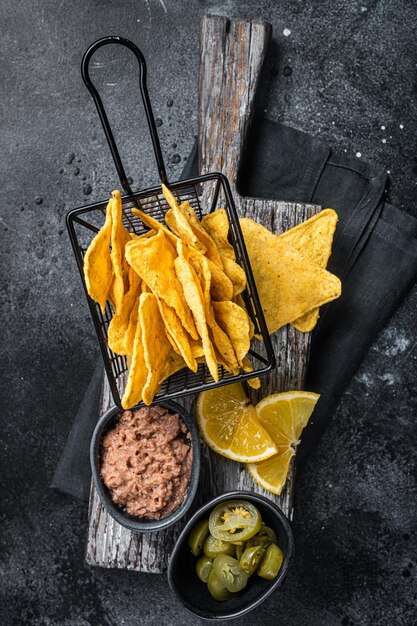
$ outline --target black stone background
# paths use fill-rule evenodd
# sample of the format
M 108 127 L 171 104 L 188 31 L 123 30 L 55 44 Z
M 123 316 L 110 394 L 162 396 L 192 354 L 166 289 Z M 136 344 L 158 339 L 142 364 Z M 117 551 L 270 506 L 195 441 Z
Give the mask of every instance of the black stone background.
M 411 0 L 235 1 L 138 0 L 2 1 L 0 5 L 1 32 L 1 265 L 2 275 L 1 442 L 1 624 L 73 625 L 194 624 L 198 622 L 176 603 L 163 576 L 91 569 L 83 564 L 87 518 L 86 506 L 50 491 L 48 486 L 75 413 L 95 365 L 99 353 L 63 219 L 70 208 L 106 198 L 118 181 L 91 99 L 81 81 L 79 67 L 83 51 L 94 39 L 111 33 L 133 38 L 148 59 L 150 90 L 171 179 L 178 177 L 197 132 L 198 17 L 205 12 L 245 16 L 262 16 L 273 24 L 274 38 L 265 78 L 265 115 L 311 133 L 351 155 L 360 152 L 364 160 L 381 163 L 392 175 L 391 201 L 416 215 L 416 3 Z M 417 565 L 416 504 L 417 433 L 415 422 L 416 394 L 416 348 L 415 311 L 417 292 L 414 288 L 379 337 L 344 394 L 332 424 L 298 482 L 294 526 L 297 549 L 294 565 L 284 588 L 237 624 L 281 624 L 286 626 L 411 625 L 417 623 L 416 576 Z M 126 51 L 115 50 L 97 57 L 92 76 L 106 88 L 106 99 L 128 169 L 139 188 L 157 181 L 135 81 L 135 63 Z

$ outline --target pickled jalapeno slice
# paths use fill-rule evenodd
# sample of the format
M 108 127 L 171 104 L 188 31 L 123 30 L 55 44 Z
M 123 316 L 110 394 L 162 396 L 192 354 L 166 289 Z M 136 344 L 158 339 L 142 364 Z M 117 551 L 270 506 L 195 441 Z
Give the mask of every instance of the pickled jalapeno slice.
M 229 542 L 227 542 L 217 539 L 210 534 L 204 542 L 203 550 L 205 555 L 209 558 L 213 559 L 220 554 L 235 555 L 235 546 Z
M 204 543 L 209 533 L 208 519 L 202 519 L 197 522 L 193 528 L 189 536 L 188 545 L 191 551 L 195 556 L 199 556 L 202 552 Z
M 246 545 L 243 541 L 242 543 L 236 546 L 236 557 L 239 561 L 245 549 L 245 545 Z
M 271 544 L 266 550 L 261 562 L 257 570 L 257 574 L 261 577 L 268 580 L 272 580 L 276 578 L 281 567 L 284 557 L 282 550 L 275 544 Z
M 263 524 L 262 524 L 261 528 L 258 533 L 249 539 L 246 544 L 246 548 L 257 546 L 259 545 L 266 549 L 270 545 L 277 542 L 277 537 L 275 531 L 271 528 Z
M 215 507 L 209 518 L 209 529 L 212 536 L 220 540 L 227 541 L 244 541 L 249 539 L 255 535 L 261 528 L 262 521 L 261 516 L 256 507 L 249 502 L 237 500 L 231 500 L 222 503 Z
M 223 601 L 227 600 L 231 598 L 233 594 L 229 591 L 224 586 L 219 579 L 212 569 L 209 575 L 207 583 L 208 589 L 213 598 L 218 601 Z
M 212 569 L 212 563 L 213 565 L 213 560 L 204 555 L 199 557 L 196 563 L 196 571 L 197 575 L 203 582 L 207 583 L 209 575 Z
M 249 575 L 252 575 L 256 570 L 261 561 L 264 554 L 265 550 L 262 546 L 253 546 L 245 549 L 239 561 L 240 568 Z
M 239 561 L 229 555 L 221 554 L 214 559 L 213 564 L 213 570 L 221 583 L 229 592 L 237 592 L 242 590 L 246 586 L 248 579 L 247 573 L 242 570 L 239 565 Z

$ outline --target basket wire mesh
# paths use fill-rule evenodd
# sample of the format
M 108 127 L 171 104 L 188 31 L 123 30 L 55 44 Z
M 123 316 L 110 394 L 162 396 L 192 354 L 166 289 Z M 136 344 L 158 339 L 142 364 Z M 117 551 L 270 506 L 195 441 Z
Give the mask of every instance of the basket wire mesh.
M 242 295 L 248 313 L 255 327 L 255 332 L 263 340 L 254 342 L 248 355 L 253 367 L 253 372 L 244 372 L 234 375 L 226 371 L 222 366 L 218 366 L 219 382 L 213 380 L 205 363 L 200 363 L 196 373 L 186 368 L 172 375 L 163 382 L 154 400 L 179 397 L 214 387 L 264 375 L 275 367 L 275 358 L 256 288 L 230 187 L 226 177 L 220 173 L 205 174 L 192 179 L 168 183 L 160 145 L 146 84 L 146 64 L 142 54 L 135 44 L 120 37 L 113 36 L 100 39 L 87 49 L 82 62 L 82 77 L 95 102 L 125 195 L 122 199 L 123 223 L 128 231 L 139 235 L 149 230 L 131 210 L 134 205 L 162 223 L 169 208 L 160 186 L 133 193 L 128 180 L 101 99 L 89 76 L 89 63 L 94 52 L 102 46 L 117 43 L 133 51 L 139 63 L 140 73 L 140 88 L 161 182 L 168 186 L 180 202 L 188 201 L 201 219 L 203 215 L 221 207 L 225 209 L 229 220 L 229 239 L 235 250 L 236 260 L 245 270 L 248 285 Z M 67 214 L 67 226 L 97 335 L 109 383 L 115 403 L 121 407 L 121 397 L 126 379 L 127 366 L 126 357 L 115 354 L 107 345 L 107 329 L 114 313 L 111 304 L 107 303 L 104 315 L 96 303 L 88 296 L 83 271 L 83 257 L 92 238 L 104 224 L 107 201 L 72 210 Z

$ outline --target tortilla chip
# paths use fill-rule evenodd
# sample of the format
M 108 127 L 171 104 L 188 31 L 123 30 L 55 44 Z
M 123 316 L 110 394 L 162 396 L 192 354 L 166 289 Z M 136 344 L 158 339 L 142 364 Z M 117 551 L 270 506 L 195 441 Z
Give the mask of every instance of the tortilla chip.
M 222 269 L 208 259 L 211 276 L 212 278 L 210 292 L 212 300 L 220 301 L 231 300 L 233 296 L 234 288 L 232 281 L 230 279 Z
M 140 278 L 133 269 L 129 265 L 129 287 L 128 291 L 123 297 L 121 302 L 117 308 L 109 324 L 107 333 L 108 345 L 113 352 L 120 355 L 125 355 L 131 353 L 132 347 L 132 337 L 128 335 L 128 330 L 132 308 L 137 304 L 140 291 Z
M 170 208 L 165 215 L 165 221 L 168 226 L 175 235 L 186 243 L 203 253 L 206 253 L 206 248 L 194 232 L 192 228 L 187 215 L 183 210 L 173 193 L 166 185 L 162 184 L 162 192 Z
M 112 224 L 112 205 L 114 201 L 112 197 L 107 206 L 105 223 L 91 242 L 84 256 L 84 275 L 87 292 L 91 298 L 99 304 L 102 312 L 104 314 L 109 293 L 111 289 L 113 280 L 113 273 L 110 252 L 110 247 Z
M 174 309 L 168 306 L 164 300 L 158 298 L 158 305 L 160 313 L 165 325 L 165 330 L 173 348 L 178 354 L 182 356 L 184 363 L 194 372 L 196 372 L 198 365 L 193 355 L 190 343 L 190 337 L 182 325 L 181 322 Z
M 239 367 L 232 344 L 228 336 L 217 322 L 214 313 L 210 296 L 210 287 L 211 277 L 207 258 L 202 256 L 199 259 L 200 266 L 198 271 L 196 266 L 195 269 L 199 278 L 203 293 L 205 302 L 206 317 L 211 333 L 213 339 L 213 343 L 217 352 L 218 356 L 217 360 L 229 371 L 234 374 L 239 374 Z
M 124 348 L 126 356 L 132 357 L 134 348 L 134 344 L 136 329 L 138 322 L 138 312 L 139 298 L 138 298 L 131 310 L 130 314 L 127 328 L 124 340 Z
M 233 285 L 230 279 L 226 275 L 223 269 L 218 266 L 208 259 L 207 259 L 209 266 L 211 277 L 211 284 L 210 291 L 211 299 L 219 301 L 230 300 L 233 296 Z M 190 258 L 195 259 L 195 263 L 199 263 L 198 259 L 200 258 L 201 254 L 193 248 L 189 248 L 188 255 L 189 253 Z
M 181 356 L 177 354 L 173 349 L 168 355 L 164 370 L 160 382 L 160 384 L 170 376 L 174 374 L 182 369 L 186 367 L 186 364 Z
M 164 184 L 162 182 L 161 189 L 162 187 L 162 192 L 165 198 L 165 199 L 172 210 L 173 209 L 178 208 L 179 204 L 178 200 L 177 199 L 174 195 L 172 191 Z
M 261 381 L 259 377 L 256 377 L 249 379 L 246 381 L 249 386 L 254 389 L 259 389 L 261 386 Z M 254 372 L 253 367 L 250 361 L 246 356 L 243 360 L 243 368 L 244 372 Z
M 195 340 L 191 339 L 190 342 L 191 349 L 193 357 L 199 362 L 199 358 L 204 357 L 204 349 L 201 340 Z
M 198 217 L 193 208 L 188 201 L 183 201 L 178 207 L 179 210 L 190 225 L 194 233 L 200 242 L 206 249 L 206 256 L 222 270 L 223 266 L 220 253 L 214 241 L 202 226 Z
M 147 370 L 147 378 L 142 390 L 142 396 L 143 402 L 147 405 L 151 404 L 155 395 L 159 388 L 160 382 L 164 371 L 168 356 L 172 349 L 165 332 L 165 326 L 159 311 L 157 299 L 155 295 L 151 293 L 142 293 L 139 302 L 139 325 L 142 329 L 142 339 L 145 363 Z
M 153 231 L 158 232 L 163 231 L 169 241 L 174 245 L 175 245 L 177 237 L 166 228 L 163 224 L 153 217 L 147 214 L 143 211 L 135 207 L 132 207 L 131 210 L 132 213 L 141 219 L 141 221 Z M 148 233 L 144 233 L 143 235 L 139 236 L 139 238 L 153 236 Z
M 139 403 L 142 399 L 142 391 L 147 379 L 148 373 L 144 358 L 144 352 L 142 342 L 142 335 L 141 324 L 137 323 L 136 326 L 132 353 L 129 370 L 128 371 L 128 379 L 121 402 L 124 409 L 127 409 Z
M 252 339 L 255 333 L 255 327 L 253 322 L 249 314 L 248 314 L 245 302 L 241 294 L 239 294 L 234 298 L 234 302 L 240 307 L 247 313 L 250 330 L 249 334 L 249 338 Z
M 250 329 L 249 318 L 245 310 L 238 305 L 230 301 L 223 302 L 213 302 L 212 304 L 216 321 L 229 338 L 233 347 L 239 366 L 243 368 L 243 361 L 250 348 Z
M 279 328 L 297 319 L 309 311 L 340 296 L 341 290 L 340 280 L 332 274 L 308 262 L 303 255 L 286 242 L 249 218 L 242 218 L 240 222 L 255 280 L 258 292 L 269 332 L 273 333 Z
M 153 229 L 151 229 L 147 231 L 138 235 L 135 233 L 130 233 L 130 235 L 131 239 L 135 240 L 142 239 L 147 239 L 155 235 L 157 231 Z
M 203 253 L 207 252 L 205 246 L 201 243 L 188 222 L 182 213 L 170 209 L 165 216 L 165 221 L 173 233 L 176 235 L 189 245 Z
M 280 235 L 280 239 L 284 240 L 300 252 L 308 260 L 322 268 L 326 267 L 331 254 L 333 239 L 338 219 L 337 213 L 332 209 L 325 209 L 304 222 L 289 230 Z
M 187 260 L 182 256 L 178 256 L 174 261 L 175 271 L 183 289 L 186 300 L 193 314 L 197 329 L 201 339 L 208 368 L 213 379 L 217 382 L 219 378 L 215 351 L 209 335 L 206 317 L 204 296 L 197 276 L 193 268 Z
M 280 238 L 284 240 L 304 255 L 304 257 L 322 268 L 326 268 L 329 259 L 331 254 L 333 238 L 338 219 L 337 213 L 332 209 L 325 209 L 311 218 L 282 234 Z M 316 308 L 297 319 L 292 322 L 292 325 L 301 332 L 309 332 L 313 330 L 319 317 L 319 308 Z
M 111 258 L 114 276 L 114 281 L 112 287 L 112 292 L 114 304 L 116 312 L 122 307 L 122 300 L 125 292 L 128 287 L 128 266 L 125 260 L 125 246 L 127 242 L 132 240 L 130 234 L 125 228 L 122 221 L 122 204 L 120 192 L 116 190 L 112 192 L 112 203 L 111 207 L 112 215 L 111 246 Z
M 129 263 L 141 277 L 155 295 L 162 299 L 175 310 L 180 319 L 182 324 L 192 338 L 199 339 L 190 309 L 188 305 L 182 288 L 174 270 L 174 261 L 177 254 L 175 249 L 165 236 L 165 232 L 159 231 L 158 234 L 146 240 L 132 241 L 126 246 L 126 257 Z
M 235 252 L 232 244 L 228 241 L 229 223 L 226 210 L 221 208 L 203 217 L 201 223 L 204 229 L 211 237 L 214 241 L 222 257 L 225 257 L 235 261 Z
M 233 297 L 234 297 L 241 293 L 246 287 L 246 275 L 244 270 L 239 264 L 232 260 L 227 257 L 222 257 L 222 260 L 225 274 L 230 280 L 233 286 Z

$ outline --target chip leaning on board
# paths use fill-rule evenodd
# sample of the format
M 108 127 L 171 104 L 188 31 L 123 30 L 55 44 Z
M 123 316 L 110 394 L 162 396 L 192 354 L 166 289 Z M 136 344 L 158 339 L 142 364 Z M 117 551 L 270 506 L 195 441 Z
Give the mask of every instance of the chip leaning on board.
M 199 363 L 205 361 L 213 379 L 218 382 L 218 363 L 233 374 L 253 370 L 247 355 L 253 335 L 253 325 L 245 309 L 241 295 L 246 286 L 245 272 L 236 261 L 233 247 L 228 240 L 229 223 L 225 209 L 220 209 L 199 219 L 189 202 L 178 203 L 171 191 L 163 184 L 162 189 L 170 208 L 165 216 L 165 225 L 135 207 L 130 210 L 151 230 L 141 235 L 128 232 L 122 222 L 122 204 L 120 192 L 114 190 L 107 207 L 105 223 L 88 247 L 84 259 L 84 277 L 89 296 L 100 305 L 103 314 L 108 300 L 114 311 L 108 329 L 108 345 L 112 351 L 127 358 L 128 376 L 122 400 L 122 408 L 129 408 L 142 401 L 149 405 L 165 379 L 186 366 L 195 372 Z M 301 332 L 311 331 L 318 319 L 320 306 L 338 297 L 342 291 L 339 279 L 326 270 L 338 216 L 332 209 L 327 209 L 278 237 L 249 218 L 241 218 L 240 223 L 269 333 L 290 322 Z M 259 387 L 259 378 L 247 381 L 255 387 Z

